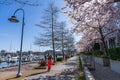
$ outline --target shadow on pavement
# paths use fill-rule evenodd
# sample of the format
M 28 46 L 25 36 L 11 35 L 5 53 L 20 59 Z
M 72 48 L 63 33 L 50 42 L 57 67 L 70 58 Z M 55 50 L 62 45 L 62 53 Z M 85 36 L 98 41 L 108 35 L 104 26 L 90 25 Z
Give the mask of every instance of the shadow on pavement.
M 27 77 L 32 76 L 40 74 L 47 73 L 49 71 L 44 71 L 42 72 L 31 74 L 25 77 Z
M 73 66 L 73 65 L 77 65 L 77 63 L 73 62 L 66 62 L 68 63 L 64 63 L 64 65 Z

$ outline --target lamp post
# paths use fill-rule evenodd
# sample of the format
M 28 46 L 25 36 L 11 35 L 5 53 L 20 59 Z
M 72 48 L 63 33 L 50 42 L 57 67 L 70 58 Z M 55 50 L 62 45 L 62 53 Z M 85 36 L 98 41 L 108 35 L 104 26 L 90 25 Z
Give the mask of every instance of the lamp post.
M 21 11 L 23 12 L 22 25 L 21 40 L 20 47 L 19 60 L 18 70 L 17 77 L 21 77 L 22 76 L 21 69 L 21 61 L 22 51 L 23 39 L 24 27 L 25 23 L 24 22 L 24 18 L 25 14 L 23 9 L 21 8 L 17 9 L 14 13 L 12 17 L 11 15 L 11 18 L 7 19 L 12 22 L 16 22 L 16 23 L 20 21 L 16 18 L 16 15 L 15 17 L 16 12 Z

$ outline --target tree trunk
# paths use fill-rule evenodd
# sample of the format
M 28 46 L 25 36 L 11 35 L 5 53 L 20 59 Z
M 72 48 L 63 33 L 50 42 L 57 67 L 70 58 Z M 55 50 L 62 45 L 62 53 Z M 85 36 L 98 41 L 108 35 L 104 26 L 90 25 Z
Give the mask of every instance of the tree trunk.
M 99 28 L 99 31 L 103 45 L 104 49 L 105 55 L 109 57 L 109 55 L 107 47 L 105 41 L 105 39 L 102 32 L 102 28 Z
M 104 50 L 105 54 L 108 58 L 103 58 L 103 66 L 110 66 L 110 62 L 109 58 L 110 58 L 107 47 L 106 45 L 104 36 L 102 30 L 101 26 L 99 26 L 99 31 L 101 38 L 101 39 L 103 43 Z
M 64 53 L 64 48 L 63 37 L 64 33 L 63 35 L 63 24 L 62 26 L 62 48 L 63 60 L 65 58 Z
M 54 62 L 55 64 L 56 58 L 55 50 L 54 41 L 54 27 L 53 16 L 53 12 L 52 15 L 52 40 L 53 52 Z

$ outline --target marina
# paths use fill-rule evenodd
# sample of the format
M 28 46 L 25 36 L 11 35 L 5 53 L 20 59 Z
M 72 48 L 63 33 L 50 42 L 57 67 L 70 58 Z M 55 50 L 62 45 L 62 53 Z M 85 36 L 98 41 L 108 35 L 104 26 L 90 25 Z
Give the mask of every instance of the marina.
M 8 57 L 10 58 L 5 59 L 7 58 L 2 58 L 0 64 L 0 68 L 10 67 L 15 66 L 17 66 L 19 63 L 19 58 L 17 57 Z M 22 59 L 21 64 L 25 64 L 33 62 L 35 62 L 39 61 L 39 60 L 44 58 L 44 56 L 35 56 L 33 57 L 29 56 L 31 57 L 23 56 L 22 55 Z
M 18 62 L 13 63 L 5 62 L 6 61 L 0 63 L 0 68 L 8 67 L 18 65 Z

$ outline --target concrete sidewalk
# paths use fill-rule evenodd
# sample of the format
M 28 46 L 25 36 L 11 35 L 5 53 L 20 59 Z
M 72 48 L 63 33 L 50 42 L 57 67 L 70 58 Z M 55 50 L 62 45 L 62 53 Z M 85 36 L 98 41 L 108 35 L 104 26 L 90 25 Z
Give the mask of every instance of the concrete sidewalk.
M 95 71 L 91 71 L 93 75 L 95 78 L 95 80 L 120 80 L 120 74 L 115 72 L 110 69 L 110 67 L 105 67 L 97 63 L 95 63 L 96 70 Z
M 100 64 L 98 64 L 95 60 L 94 62 L 94 57 L 86 56 L 87 55 L 82 55 L 82 57 L 85 63 L 89 63 L 92 64 L 92 68 L 93 67 L 95 66 L 95 70 L 89 70 L 91 74 L 92 72 L 92 76 L 96 79 L 94 80 L 120 80 L 120 74 L 116 72 L 112 71 L 110 67 L 106 67 Z M 91 62 L 92 63 L 90 63 L 90 62 Z M 87 66 L 86 65 L 86 67 L 87 67 Z
M 25 78 L 24 80 L 41 80 L 40 77 L 54 76 L 59 74 L 65 70 L 66 69 L 76 69 L 78 64 L 78 58 L 79 57 L 75 56 L 71 58 L 66 61 L 58 63 L 58 64 L 52 66 L 51 71 L 49 72 L 45 71 L 40 73 L 41 74 L 36 74 Z M 55 80 L 56 80 L 58 79 L 53 79 Z M 48 79 L 51 80 L 52 80 L 52 79 Z M 43 78 L 42 80 L 44 80 Z M 47 80 L 46 78 L 45 80 Z M 71 78 L 71 80 L 72 80 L 72 79 Z

